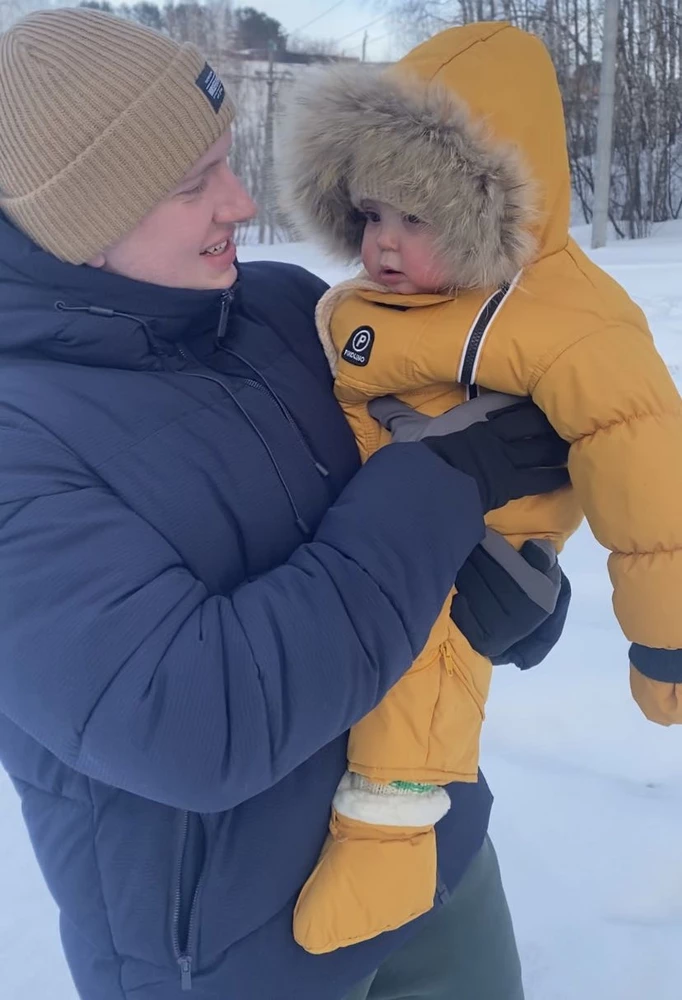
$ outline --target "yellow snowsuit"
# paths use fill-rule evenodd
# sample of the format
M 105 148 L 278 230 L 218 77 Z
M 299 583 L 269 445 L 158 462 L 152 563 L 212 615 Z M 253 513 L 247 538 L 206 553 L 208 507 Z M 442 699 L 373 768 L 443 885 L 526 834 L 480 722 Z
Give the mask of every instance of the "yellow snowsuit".
M 616 615 L 629 641 L 656 650 L 682 650 L 682 410 L 679 393 L 655 348 L 643 314 L 622 288 L 589 260 L 568 235 L 570 183 L 560 96 L 550 59 L 540 41 L 501 22 L 451 29 L 426 42 L 380 79 L 351 84 L 365 99 L 353 133 L 347 106 L 349 86 L 340 94 L 338 73 L 325 106 L 318 106 L 335 149 L 322 164 L 324 135 L 313 149 L 298 132 L 300 155 L 313 161 L 307 178 L 299 163 L 295 208 L 338 248 L 358 250 L 352 210 L 360 195 L 386 201 L 408 173 L 422 168 L 426 202 L 397 206 L 437 223 L 449 211 L 462 217 L 451 225 L 477 226 L 468 202 L 443 195 L 445 175 L 430 176 L 439 167 L 435 132 L 418 151 L 421 164 L 397 156 L 383 133 L 391 110 L 376 100 L 380 116 L 371 118 L 376 92 L 391 88 L 397 123 L 407 91 L 441 87 L 464 101 L 470 125 L 485 120 L 485 132 L 456 124 L 465 135 L 450 170 L 499 176 L 512 161 L 488 164 L 479 149 L 520 150 L 525 168 L 518 185 L 534 182 L 536 216 L 525 215 L 522 202 L 506 204 L 496 238 L 480 235 L 492 248 L 467 274 L 467 289 L 444 295 L 396 295 L 360 279 L 330 290 L 318 309 L 319 334 L 336 369 L 336 391 L 365 458 L 390 439 L 366 411 L 369 399 L 391 393 L 428 415 L 437 415 L 466 398 L 469 384 L 534 399 L 571 446 L 569 466 L 573 487 L 552 495 L 523 499 L 490 514 L 486 521 L 518 548 L 526 538 L 550 538 L 560 548 L 585 514 L 598 541 L 608 549 Z M 438 784 L 477 780 L 479 737 L 491 671 L 490 662 L 474 652 L 449 619 L 449 598 L 419 659 L 381 704 L 352 730 L 348 750 L 349 770 L 378 782 L 414 781 Z M 365 939 L 409 920 L 432 907 L 435 878 L 435 840 L 432 827 L 402 829 L 343 816 L 336 808 L 323 857 L 300 897 L 295 920 L 296 939 L 310 951 L 322 952 Z M 648 717 L 662 723 L 682 722 L 682 686 L 650 678 L 631 667 L 632 691 Z M 512 228 L 524 223 L 535 239 L 534 251 Z M 354 157 L 363 166 L 353 180 Z

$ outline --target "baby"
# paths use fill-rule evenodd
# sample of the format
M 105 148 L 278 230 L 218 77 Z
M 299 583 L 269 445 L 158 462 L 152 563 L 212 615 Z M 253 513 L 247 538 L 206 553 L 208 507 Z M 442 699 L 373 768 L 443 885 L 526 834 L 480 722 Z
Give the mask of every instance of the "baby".
M 547 538 L 559 550 L 585 514 L 598 540 L 609 549 L 615 612 L 631 644 L 631 686 L 647 716 L 664 724 L 682 721 L 682 651 L 682 511 L 682 411 L 679 394 L 654 347 L 644 316 L 621 288 L 586 257 L 569 236 L 570 184 L 560 92 L 549 56 L 538 39 L 501 22 L 450 29 L 427 42 L 385 73 L 362 67 L 327 70 L 302 82 L 289 112 L 284 187 L 289 208 L 303 229 L 346 258 L 362 258 L 365 273 L 328 291 L 318 306 L 318 331 L 336 378 L 335 389 L 365 458 L 392 439 L 389 430 L 371 416 L 378 397 L 392 396 L 432 418 L 487 390 L 533 398 L 570 446 L 571 487 L 554 494 L 517 501 L 489 515 L 487 524 L 519 549 L 528 538 Z M 450 805 L 444 786 L 453 781 L 477 782 L 480 732 L 491 673 L 490 661 L 472 648 L 451 618 L 449 597 L 418 660 L 375 710 L 351 730 L 347 772 L 335 796 L 328 842 L 298 901 L 293 929 L 298 942 L 311 952 L 326 952 L 398 927 L 432 907 L 437 887 L 436 824 Z M 401 408 L 392 404 L 391 428 L 399 438 Z

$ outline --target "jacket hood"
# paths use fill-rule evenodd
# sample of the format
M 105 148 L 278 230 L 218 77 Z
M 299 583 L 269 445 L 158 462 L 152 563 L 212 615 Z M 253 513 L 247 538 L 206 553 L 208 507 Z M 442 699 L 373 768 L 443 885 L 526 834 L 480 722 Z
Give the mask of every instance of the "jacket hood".
M 32 355 L 81 364 L 128 368 L 161 368 L 158 355 L 164 353 L 164 344 L 194 336 L 217 324 L 221 300 L 221 292 L 167 288 L 111 274 L 85 265 L 79 266 L 63 262 L 38 246 L 0 213 L 0 355 Z
M 489 287 L 511 280 L 531 259 L 557 251 L 567 242 L 570 204 L 570 182 L 561 98 L 550 56 L 540 40 L 501 21 L 449 29 L 419 46 L 388 71 L 358 66 L 311 71 L 294 91 L 283 121 L 280 184 L 283 206 L 304 234 L 322 239 L 333 252 L 347 259 L 359 258 L 364 222 L 356 207 L 362 198 L 377 198 L 424 219 L 436 230 L 440 252 L 450 264 L 456 287 Z

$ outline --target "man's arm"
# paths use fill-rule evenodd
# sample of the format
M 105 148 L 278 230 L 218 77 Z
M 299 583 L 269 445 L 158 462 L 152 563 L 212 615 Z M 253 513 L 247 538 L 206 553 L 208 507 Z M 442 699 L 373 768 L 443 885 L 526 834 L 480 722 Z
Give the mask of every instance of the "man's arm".
M 372 709 L 418 654 L 464 559 L 482 535 L 483 526 L 476 485 L 420 445 L 391 446 L 367 462 L 326 515 L 312 541 L 299 547 L 287 563 L 227 596 L 210 596 L 164 537 L 123 503 L 66 448 L 40 428 L 12 417 L 0 422 L 0 704 L 4 714 L 68 765 L 100 781 L 181 808 L 203 811 L 225 810 L 269 787 Z

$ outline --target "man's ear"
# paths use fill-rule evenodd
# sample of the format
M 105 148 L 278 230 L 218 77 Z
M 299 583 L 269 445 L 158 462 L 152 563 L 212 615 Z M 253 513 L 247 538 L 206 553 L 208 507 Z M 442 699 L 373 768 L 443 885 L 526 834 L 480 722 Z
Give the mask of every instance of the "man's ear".
M 91 260 L 86 261 L 87 265 L 94 268 L 104 268 L 106 264 L 106 258 L 104 253 L 99 253 L 90 259 Z

